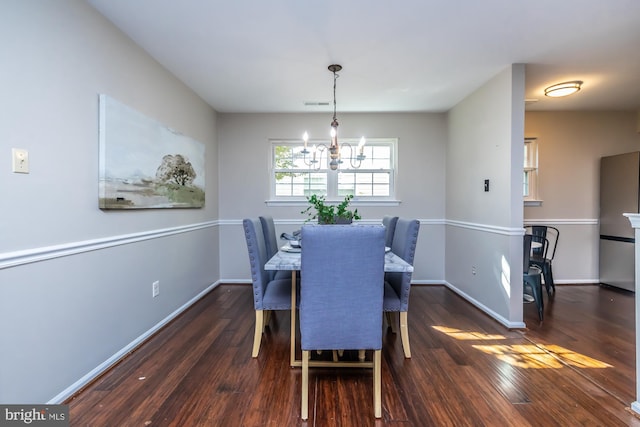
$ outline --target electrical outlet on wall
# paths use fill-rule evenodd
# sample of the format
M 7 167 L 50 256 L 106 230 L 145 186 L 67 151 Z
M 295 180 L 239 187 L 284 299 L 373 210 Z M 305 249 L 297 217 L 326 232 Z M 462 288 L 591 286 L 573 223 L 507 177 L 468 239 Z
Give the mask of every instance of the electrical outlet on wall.
M 160 291 L 159 288 L 159 281 L 154 281 L 152 285 L 152 297 L 156 297 L 158 296 Z

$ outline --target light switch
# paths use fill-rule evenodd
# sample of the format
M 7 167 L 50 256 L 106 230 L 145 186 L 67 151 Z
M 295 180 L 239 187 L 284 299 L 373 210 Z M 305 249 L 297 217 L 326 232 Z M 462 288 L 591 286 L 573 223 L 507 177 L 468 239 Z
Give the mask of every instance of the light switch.
M 484 191 L 487 192 L 489 191 L 489 179 L 485 179 L 484 182 Z
M 15 173 L 29 173 L 29 167 L 28 150 L 23 149 L 12 148 L 12 171 Z

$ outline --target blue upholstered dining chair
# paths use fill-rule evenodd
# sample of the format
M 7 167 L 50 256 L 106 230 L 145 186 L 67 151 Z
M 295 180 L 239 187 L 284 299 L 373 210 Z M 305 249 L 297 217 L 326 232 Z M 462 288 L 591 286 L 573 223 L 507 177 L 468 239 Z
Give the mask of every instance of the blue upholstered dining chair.
M 253 289 L 253 297 L 256 316 L 252 357 L 258 357 L 265 322 L 268 312 L 274 310 L 291 310 L 291 289 L 292 283 L 290 274 L 285 277 L 272 279 L 268 271 L 263 268 L 270 257 L 268 257 L 261 222 L 257 219 L 244 219 L 243 224 L 250 264 Z
M 382 223 L 385 227 L 386 232 L 385 237 L 385 244 L 387 247 L 391 247 L 396 226 L 399 217 L 395 216 L 390 216 L 388 215 L 383 217 Z
M 259 216 L 263 232 L 267 255 L 267 260 L 274 256 L 278 251 L 278 242 L 273 218 L 270 216 Z M 268 273 L 271 280 L 276 279 L 286 278 L 291 275 L 291 271 L 277 270 L 270 270 Z
M 373 362 L 374 376 L 374 414 L 376 418 L 381 418 L 381 365 L 384 265 L 385 228 L 380 225 L 307 225 L 302 227 L 303 249 L 301 255 L 300 322 L 302 358 L 302 390 L 301 417 L 305 421 L 308 417 L 309 359 L 311 350 L 374 350 Z
M 278 252 L 278 247 L 275 226 L 273 218 L 270 216 L 259 216 L 264 236 L 266 249 L 267 249 L 267 256 L 271 257 Z
M 397 334 L 397 326 L 399 322 L 404 354 L 406 358 L 411 358 L 408 328 L 408 311 L 412 272 L 401 273 L 389 272 L 385 274 L 384 303 L 384 310 L 389 319 L 389 323 L 393 332 Z M 396 223 L 393 241 L 391 245 L 391 250 L 409 264 L 413 265 L 420 224 L 418 220 L 411 220 L 399 218 Z

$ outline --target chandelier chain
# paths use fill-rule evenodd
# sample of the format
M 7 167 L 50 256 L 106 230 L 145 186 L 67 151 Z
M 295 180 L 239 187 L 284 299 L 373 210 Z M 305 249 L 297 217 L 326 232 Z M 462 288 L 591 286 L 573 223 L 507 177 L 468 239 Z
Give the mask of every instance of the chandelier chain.
M 337 78 L 340 76 L 335 72 L 337 71 L 333 71 L 334 76 L 333 95 L 333 103 L 334 109 L 333 120 L 336 121 L 336 113 L 337 109 L 336 104 L 336 84 Z

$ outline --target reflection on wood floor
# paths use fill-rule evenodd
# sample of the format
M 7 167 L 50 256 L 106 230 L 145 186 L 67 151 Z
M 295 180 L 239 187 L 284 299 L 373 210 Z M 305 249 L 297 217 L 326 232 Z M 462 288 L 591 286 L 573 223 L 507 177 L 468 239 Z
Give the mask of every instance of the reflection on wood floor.
M 300 421 L 301 370 L 289 367 L 289 318 L 287 312 L 276 312 L 265 332 L 258 359 L 251 359 L 254 318 L 251 286 L 222 284 L 147 342 L 142 347 L 69 401 L 71 426 L 290 426 L 297 425 L 320 426 L 571 426 L 578 425 L 611 426 L 640 425 L 640 421 L 628 408 L 635 399 L 635 335 L 634 294 L 598 286 L 557 286 L 557 294 L 545 303 L 545 321 L 539 324 L 534 304 L 524 305 L 526 330 L 508 330 L 443 286 L 413 286 L 408 320 L 413 359 L 404 359 L 400 337 L 390 332 L 384 334 L 382 377 L 383 418 L 373 419 L 371 370 L 312 368 L 310 379 L 309 422 Z

